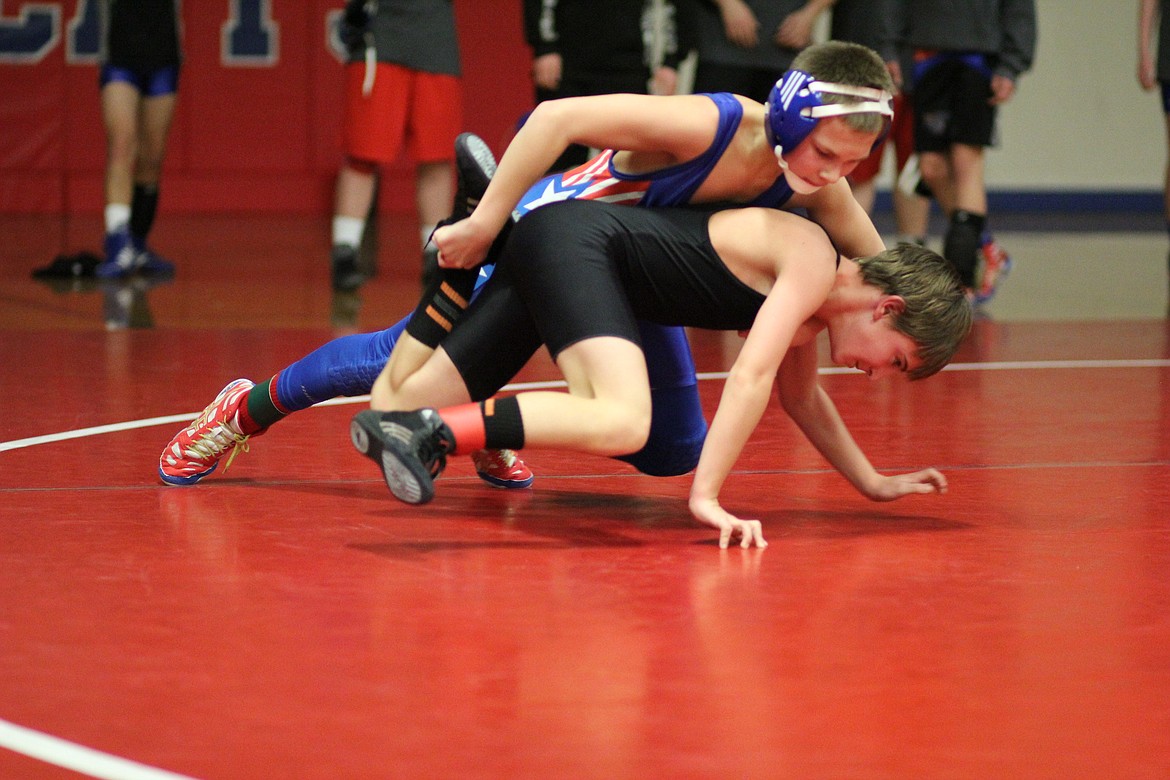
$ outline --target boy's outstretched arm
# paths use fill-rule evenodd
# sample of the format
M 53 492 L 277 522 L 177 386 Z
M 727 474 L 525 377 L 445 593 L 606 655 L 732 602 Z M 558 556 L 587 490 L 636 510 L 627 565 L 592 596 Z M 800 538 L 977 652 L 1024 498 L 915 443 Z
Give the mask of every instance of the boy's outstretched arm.
M 474 268 L 484 260 L 491 245 L 528 189 L 543 177 L 564 150 L 574 143 L 595 148 L 661 153 L 661 167 L 700 155 L 710 144 L 718 125 L 718 107 L 704 96 L 688 95 L 666 97 L 624 94 L 610 94 L 545 101 L 537 106 L 506 148 L 486 193 L 468 219 L 436 230 L 435 241 L 441 252 L 440 264 L 446 267 Z
M 911 494 L 946 492 L 946 478 L 935 469 L 930 468 L 907 474 L 885 476 L 876 471 L 850 433 L 830 397 L 817 381 L 817 350 L 815 341 L 790 349 L 778 372 L 779 396 L 782 406 L 809 440 L 834 468 L 846 478 L 861 494 L 874 501 L 889 501 Z
M 721 507 L 718 494 L 769 402 L 777 371 L 799 328 L 822 303 L 833 283 L 832 251 L 820 230 L 808 222 L 771 210 L 746 209 L 720 213 L 712 222 L 712 241 L 723 258 L 736 264 L 767 246 L 769 254 L 779 252 L 778 274 L 729 373 L 694 474 L 688 506 L 697 519 L 721 530 L 720 546 L 725 547 L 731 537 L 739 535 L 742 546 L 765 545 L 758 521 L 742 521 Z

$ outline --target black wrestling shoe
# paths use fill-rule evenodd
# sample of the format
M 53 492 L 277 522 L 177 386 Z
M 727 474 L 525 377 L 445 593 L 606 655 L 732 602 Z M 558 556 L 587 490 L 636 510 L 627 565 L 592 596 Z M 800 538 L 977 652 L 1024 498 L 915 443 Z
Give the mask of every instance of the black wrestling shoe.
M 453 434 L 434 409 L 427 408 L 411 412 L 380 412 L 368 410 L 357 413 L 351 423 L 351 439 L 356 449 L 379 465 L 389 489 L 396 498 L 410 504 L 423 504 L 434 498 L 434 481 L 445 468 L 447 455 L 454 450 L 455 442 Z
M 358 266 L 358 255 L 357 248 L 351 246 L 339 244 L 334 246 L 331 253 L 332 269 L 332 285 L 334 290 L 340 292 L 351 292 L 362 286 L 366 279 L 364 274 Z
M 461 133 L 455 141 L 455 161 L 457 184 L 451 215 L 445 223 L 449 224 L 467 218 L 478 204 L 496 171 L 496 161 L 492 152 L 486 143 L 478 136 L 472 133 Z

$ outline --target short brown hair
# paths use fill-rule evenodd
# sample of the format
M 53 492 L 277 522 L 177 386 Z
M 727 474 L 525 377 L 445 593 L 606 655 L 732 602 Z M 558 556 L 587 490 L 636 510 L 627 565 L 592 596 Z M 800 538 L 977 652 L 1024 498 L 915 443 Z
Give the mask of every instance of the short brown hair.
M 804 71 L 819 81 L 884 90 L 892 95 L 896 89 L 884 62 L 878 53 L 863 45 L 842 41 L 827 41 L 807 47 L 800 52 L 791 64 L 791 69 Z M 883 130 L 888 119 L 879 113 L 845 114 L 845 123 L 855 130 L 867 133 L 877 133 Z M 830 94 L 825 94 L 822 99 L 826 103 L 856 103 L 864 100 L 858 97 Z
M 909 336 L 918 346 L 922 365 L 910 372 L 911 379 L 921 379 L 937 373 L 950 361 L 970 331 L 973 319 L 973 309 L 959 276 L 951 263 L 936 252 L 914 244 L 903 243 L 873 256 L 857 259 L 863 280 L 881 289 L 884 293 L 901 297 L 906 307 L 892 322 L 895 329 Z

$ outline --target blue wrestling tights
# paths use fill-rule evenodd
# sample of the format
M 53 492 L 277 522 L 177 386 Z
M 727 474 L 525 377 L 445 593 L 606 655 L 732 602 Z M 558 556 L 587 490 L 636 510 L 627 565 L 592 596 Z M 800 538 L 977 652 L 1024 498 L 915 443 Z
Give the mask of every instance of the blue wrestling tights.
M 341 396 L 355 396 L 368 394 L 387 361 L 394 346 L 408 325 L 411 314 L 389 328 L 380 332 L 350 335 L 333 340 L 282 370 L 276 380 L 276 400 L 286 414 L 302 410 L 322 401 Z M 481 268 L 475 284 L 475 295 L 491 276 L 494 266 L 488 265 Z
M 697 464 L 707 431 L 707 424 L 700 404 L 693 360 L 684 328 L 639 322 L 643 351 L 646 358 L 652 397 L 652 416 L 650 434 L 646 444 L 638 453 L 618 457 L 649 476 L 675 476 L 689 473 Z
M 389 328 L 379 332 L 349 335 L 335 339 L 288 366 L 279 373 L 276 383 L 276 399 L 284 411 L 291 412 L 302 410 L 322 401 L 341 396 L 355 396 L 369 393 L 376 379 L 386 364 L 394 345 L 404 330 L 410 318 L 405 318 Z
M 650 434 L 646 445 L 639 452 L 618 458 L 651 476 L 673 476 L 685 474 L 695 468 L 706 436 L 707 424 L 700 405 L 694 364 L 683 328 L 639 323 L 652 391 L 652 417 Z M 329 342 L 281 371 L 276 379 L 276 401 L 288 413 L 305 409 L 319 402 L 341 396 L 354 396 L 368 394 L 410 318 L 405 318 L 388 329 L 378 332 L 345 336 Z

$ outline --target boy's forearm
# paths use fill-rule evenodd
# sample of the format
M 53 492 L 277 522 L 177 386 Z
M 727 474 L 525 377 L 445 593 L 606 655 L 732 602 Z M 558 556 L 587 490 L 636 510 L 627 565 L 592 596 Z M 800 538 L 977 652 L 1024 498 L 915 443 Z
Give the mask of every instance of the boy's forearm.
M 559 141 L 555 129 L 543 120 L 544 112 L 538 107 L 510 143 L 500 160 L 498 167 L 486 192 L 471 217 L 489 227 L 493 233 L 501 230 L 528 189 L 544 176 L 546 172 L 568 145 Z
M 704 444 L 692 483 L 691 499 L 717 499 L 724 482 L 762 416 L 770 395 L 772 381 L 763 379 L 742 381 L 733 374 L 727 380 L 717 409 Z
M 879 475 L 852 436 L 828 394 L 819 386 L 802 404 L 785 404 L 785 409 L 807 438 L 826 460 L 860 492 L 867 497 L 871 495 L 871 484 Z

